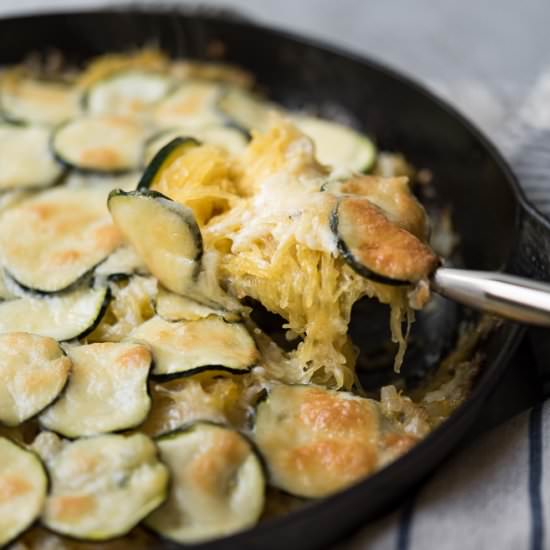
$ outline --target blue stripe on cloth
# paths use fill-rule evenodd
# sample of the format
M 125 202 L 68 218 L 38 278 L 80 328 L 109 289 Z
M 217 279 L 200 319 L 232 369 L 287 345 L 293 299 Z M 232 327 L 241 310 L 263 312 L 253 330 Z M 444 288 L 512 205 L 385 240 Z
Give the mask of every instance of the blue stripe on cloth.
M 412 524 L 412 520 L 418 491 L 415 491 L 405 503 L 401 509 L 399 519 L 398 534 L 396 544 L 396 550 L 409 550 L 410 546 L 410 536 Z
M 542 497 L 542 403 L 532 409 L 529 419 L 529 498 L 531 513 L 530 550 L 543 550 L 544 542 L 543 506 Z

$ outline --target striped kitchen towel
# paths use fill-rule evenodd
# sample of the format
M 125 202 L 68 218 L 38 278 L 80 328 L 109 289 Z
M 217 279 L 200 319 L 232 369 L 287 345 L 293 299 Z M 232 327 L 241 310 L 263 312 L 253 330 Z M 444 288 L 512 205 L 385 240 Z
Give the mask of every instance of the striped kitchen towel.
M 523 549 L 538 550 L 549 547 L 549 542 L 545 535 L 545 527 L 550 521 L 550 439 L 543 434 L 550 433 L 550 401 L 515 418 L 480 438 L 473 444 L 460 452 L 449 461 L 397 511 L 391 515 L 368 526 L 339 548 L 342 550 L 425 550 L 429 549 L 446 550 L 486 549 L 513 550 Z
M 347 541 L 340 544 L 337 550 L 483 550 L 487 549 L 510 550 L 524 549 L 539 550 L 550 548 L 550 399 L 491 431 L 478 437 L 476 441 L 458 452 L 440 468 L 393 513 L 365 527 Z M 544 214 L 550 217 L 550 68 L 540 79 L 518 114 L 499 127 L 491 120 L 486 121 L 484 128 L 510 161 L 530 201 Z M 461 97 L 446 96 L 468 114 L 479 110 L 479 106 L 464 104 Z

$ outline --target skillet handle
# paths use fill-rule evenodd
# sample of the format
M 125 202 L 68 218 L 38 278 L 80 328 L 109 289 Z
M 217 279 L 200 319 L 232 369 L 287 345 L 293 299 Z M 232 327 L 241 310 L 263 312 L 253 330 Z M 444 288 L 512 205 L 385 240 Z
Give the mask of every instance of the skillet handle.
M 550 284 L 496 272 L 475 271 L 440 267 L 435 273 L 432 279 L 432 289 L 442 295 L 468 306 L 518 322 L 527 324 L 550 327 Z

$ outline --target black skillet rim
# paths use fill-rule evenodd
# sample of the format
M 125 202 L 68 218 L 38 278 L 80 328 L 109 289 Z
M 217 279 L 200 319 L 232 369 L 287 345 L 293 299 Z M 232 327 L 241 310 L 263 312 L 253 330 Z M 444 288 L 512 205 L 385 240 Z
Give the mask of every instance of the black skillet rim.
M 76 14 L 91 14 L 118 15 L 122 13 L 147 14 L 158 16 L 170 15 L 191 18 L 209 19 L 258 28 L 268 33 L 273 37 L 292 41 L 366 65 L 422 95 L 462 126 L 475 138 L 495 163 L 513 193 L 516 203 L 514 241 L 507 263 L 516 248 L 520 230 L 521 210 L 540 223 L 550 229 L 550 223 L 527 199 L 516 177 L 503 156 L 479 128 L 455 108 L 420 84 L 412 77 L 368 56 L 349 51 L 344 48 L 325 43 L 321 40 L 259 23 L 230 10 L 169 4 L 139 4 L 124 3 L 114 6 L 77 6 L 75 10 L 66 9 L 10 14 L 6 17 L 1 17 L 2 21 L 29 19 L 38 19 L 45 16 L 70 16 Z M 525 329 L 517 325 L 507 324 L 508 333 L 505 337 L 505 343 L 485 371 L 482 379 L 475 386 L 468 399 L 443 423 L 403 456 L 369 477 L 353 486 L 325 499 L 310 503 L 284 516 L 267 520 L 263 523 L 230 536 L 186 547 L 206 548 L 211 544 L 222 542 L 226 544 L 237 543 L 252 532 L 265 535 L 295 521 L 306 515 L 314 514 L 318 509 L 331 507 L 335 502 L 345 500 L 353 493 L 378 490 L 395 478 L 401 470 L 406 471 L 409 462 L 418 461 L 449 431 L 462 420 L 476 401 L 486 398 L 495 387 L 517 345 Z

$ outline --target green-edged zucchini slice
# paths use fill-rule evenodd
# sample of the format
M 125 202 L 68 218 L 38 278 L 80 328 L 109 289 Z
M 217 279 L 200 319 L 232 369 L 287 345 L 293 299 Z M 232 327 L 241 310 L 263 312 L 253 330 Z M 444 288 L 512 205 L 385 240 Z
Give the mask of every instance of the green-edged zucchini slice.
M 84 104 L 87 112 L 94 114 L 138 115 L 152 104 L 162 99 L 168 92 L 173 85 L 172 79 L 168 76 L 157 72 L 137 70 L 129 70 L 116 73 L 94 84 L 86 93 L 84 97 Z
M 438 258 L 430 248 L 414 235 L 388 219 L 382 210 L 363 197 L 348 196 L 340 199 L 331 215 L 330 226 L 338 241 L 338 250 L 351 267 L 362 276 L 382 283 L 395 285 L 415 283 L 430 276 L 439 263 Z
M 221 91 L 220 84 L 214 81 L 200 80 L 192 80 L 185 83 L 176 89 L 157 105 L 153 112 L 154 121 L 161 126 L 203 126 L 213 124 L 219 124 L 223 122 L 222 118 L 216 110 L 215 105 Z
M 53 402 L 58 396 L 66 384 L 71 366 L 71 361 L 64 353 L 56 341 L 50 338 L 22 332 L 15 332 L 0 335 L 0 423 L 10 426 L 16 426 L 35 415 Z
M 136 274 L 141 275 L 145 275 L 149 272 L 140 257 L 132 247 L 123 245 L 115 250 L 110 256 L 95 269 L 94 276 L 96 279 L 111 279 L 115 280 L 127 278 Z
M 411 192 L 407 177 L 395 177 L 391 178 L 367 175 L 360 175 L 349 179 L 329 181 L 322 185 L 322 190 L 337 195 L 358 195 L 366 198 L 373 204 L 381 209 L 389 220 L 405 229 L 423 241 L 427 241 L 429 234 L 428 218 L 423 207 Z
M 93 330 L 101 320 L 109 302 L 109 291 L 106 287 L 94 289 L 82 288 L 71 292 L 49 297 L 34 297 L 30 296 L 7 301 L 0 303 L 0 334 L 12 332 L 27 332 L 53 338 L 59 341 L 65 341 L 84 336 Z
M 58 127 L 52 136 L 51 145 L 55 157 L 65 165 L 85 173 L 95 173 L 118 174 L 137 169 L 140 164 L 143 145 L 145 138 L 145 132 L 144 127 L 131 118 L 114 115 L 90 115 L 74 119 Z
M 247 135 L 237 128 L 225 125 L 211 125 L 204 127 L 193 127 L 169 128 L 160 131 L 147 140 L 144 153 L 144 162 L 148 164 L 163 147 L 177 137 L 186 136 L 191 137 L 200 142 L 218 146 L 223 148 L 228 152 L 234 155 L 238 155 L 243 152 L 247 144 Z
M 203 250 L 201 233 L 191 210 L 157 192 L 144 190 L 127 193 L 115 189 L 109 196 L 108 206 L 115 223 L 129 243 L 133 246 L 151 273 L 167 288 L 176 293 L 185 294 L 192 285 L 200 269 L 200 262 Z
M 43 524 L 53 531 L 79 539 L 98 541 L 124 535 L 166 499 L 168 476 L 167 468 L 158 460 L 156 447 L 150 439 L 141 433 L 129 436 L 115 435 L 98 436 L 66 443 L 60 452 L 49 460 L 47 464 L 52 486 L 42 515 Z
M 38 189 L 53 185 L 59 181 L 64 171 L 62 166 L 55 160 L 50 151 L 49 145 L 50 133 L 46 128 L 35 126 L 19 126 L 0 124 L 0 187 L 0 191 L 13 190 Z
M 145 346 L 128 343 L 96 343 L 87 345 L 68 348 L 67 352 L 73 364 L 70 380 L 62 396 L 40 416 L 40 423 L 46 428 L 71 438 L 86 436 L 128 429 L 139 425 L 145 418 L 150 410 L 151 400 L 147 391 L 147 379 L 151 364 L 151 354 Z
M 367 137 L 348 127 L 328 120 L 307 116 L 299 116 L 294 119 L 298 127 L 314 141 L 317 159 L 322 163 L 337 169 L 343 169 L 358 172 L 366 172 L 371 169 L 376 158 L 376 148 L 373 142 Z
M 272 388 L 265 399 L 257 405 L 254 430 L 254 441 L 266 461 L 273 485 L 297 496 L 313 498 L 323 497 L 344 488 L 374 471 L 379 463 L 378 449 L 380 433 L 380 416 L 375 402 L 349 393 L 333 391 L 313 386 L 295 386 L 277 385 Z
M 137 187 L 139 189 L 148 189 L 155 186 L 163 170 L 167 169 L 176 160 L 187 152 L 191 148 L 201 145 L 197 140 L 191 137 L 176 137 L 160 148 L 149 163 L 140 180 Z
M 267 129 L 269 121 L 269 113 L 277 108 L 275 106 L 256 96 L 244 89 L 230 86 L 226 88 L 219 98 L 217 104 L 217 108 L 224 117 L 227 122 L 247 131 L 254 130 L 263 131 Z
M 176 432 L 160 437 L 157 441 L 163 462 L 167 464 L 172 476 L 172 484 L 167 501 L 146 519 L 146 525 L 162 536 L 180 543 L 194 543 L 222 537 L 251 527 L 257 522 L 264 506 L 265 481 L 261 463 L 248 441 L 236 431 L 206 423 L 197 423 L 187 430 Z
M 74 87 L 63 82 L 50 80 L 40 80 L 33 78 L 12 78 L 8 76 L 0 88 L 0 114 L 9 121 L 20 124 L 35 124 L 56 125 L 75 116 L 79 109 L 79 96 Z
M 0 437 L 0 547 L 3 547 L 30 526 L 40 514 L 46 498 L 48 479 L 40 458 L 35 454 L 20 447 L 4 437 Z
M 154 363 L 152 374 L 157 376 L 190 375 L 207 370 L 218 371 L 226 371 L 237 374 L 248 372 L 258 360 L 258 352 L 254 342 L 244 325 L 237 323 L 229 323 L 219 318 L 212 317 L 195 321 L 169 322 L 157 317 L 153 317 L 138 327 L 129 335 L 129 339 L 147 345 L 152 351 Z
M 22 286 L 38 292 L 49 293 L 65 290 L 79 280 L 104 259 L 121 243 L 121 235 L 113 223 L 106 206 L 106 190 L 102 187 L 79 188 L 65 188 L 53 189 L 21 203 L 4 213 L 0 221 L 0 257 L 7 272 Z
M 25 295 L 25 291 L 7 275 L 4 269 L 0 267 L 0 301 L 5 300 L 10 300 L 18 298 Z
M 222 317 L 228 321 L 235 321 L 239 320 L 240 316 L 237 312 L 218 309 L 201 303 L 187 297 L 172 293 L 160 287 L 156 301 L 156 313 L 162 318 L 167 321 L 194 321 L 212 316 Z

